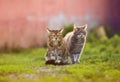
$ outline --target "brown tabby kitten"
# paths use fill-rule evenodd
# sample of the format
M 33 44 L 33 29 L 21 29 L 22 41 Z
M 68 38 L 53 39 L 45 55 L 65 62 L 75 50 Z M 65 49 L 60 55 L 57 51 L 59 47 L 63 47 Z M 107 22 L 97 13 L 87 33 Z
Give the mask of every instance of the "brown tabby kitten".
M 67 62 L 67 56 L 68 58 L 67 54 L 68 55 L 65 43 L 63 38 L 62 33 L 63 30 L 62 29 L 58 30 L 53 30 L 47 29 L 48 33 L 49 33 L 47 43 L 48 48 L 47 52 L 45 56 L 46 64 L 52 64 L 56 65 L 59 64 L 57 65 L 62 64 L 66 64 Z
M 69 52 L 72 63 L 78 63 L 80 59 L 80 57 L 81 55 L 86 41 L 87 31 L 86 32 L 87 25 L 79 26 L 75 26 L 74 24 L 74 30 L 66 35 L 64 38 L 65 41 L 67 45 L 67 48 Z

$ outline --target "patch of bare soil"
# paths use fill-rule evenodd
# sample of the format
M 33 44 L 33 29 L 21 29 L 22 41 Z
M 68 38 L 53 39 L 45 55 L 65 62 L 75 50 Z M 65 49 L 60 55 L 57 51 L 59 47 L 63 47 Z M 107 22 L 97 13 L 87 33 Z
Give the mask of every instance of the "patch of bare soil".
M 36 71 L 33 73 L 29 73 L 31 74 L 27 73 L 16 74 L 12 73 L 7 75 L 8 78 L 16 80 L 19 79 L 23 79 L 21 78 L 26 79 L 34 80 L 39 79 L 43 77 L 49 76 L 54 77 L 58 74 L 58 70 L 59 71 L 63 68 L 61 66 L 57 66 L 53 67 L 44 66 L 42 67 L 38 67 L 32 68 Z

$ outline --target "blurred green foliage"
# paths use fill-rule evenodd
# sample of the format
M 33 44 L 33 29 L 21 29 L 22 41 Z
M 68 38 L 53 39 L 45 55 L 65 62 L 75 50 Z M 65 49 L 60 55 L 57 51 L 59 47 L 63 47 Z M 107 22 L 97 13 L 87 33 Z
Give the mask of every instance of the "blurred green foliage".
M 72 23 L 64 26 L 63 35 L 64 36 L 69 32 L 73 31 L 73 24 Z

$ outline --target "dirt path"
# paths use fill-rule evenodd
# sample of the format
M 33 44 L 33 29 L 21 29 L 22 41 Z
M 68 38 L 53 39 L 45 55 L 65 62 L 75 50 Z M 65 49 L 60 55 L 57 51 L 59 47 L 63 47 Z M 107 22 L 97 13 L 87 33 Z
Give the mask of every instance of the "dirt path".
M 22 79 L 26 79 L 35 80 L 40 79 L 40 78 L 49 76 L 54 77 L 57 75 L 58 75 L 59 72 L 62 68 L 62 66 L 55 66 L 51 67 L 47 66 L 44 66 L 40 67 L 31 68 L 34 69 L 35 72 L 33 73 L 22 73 L 18 74 L 12 73 L 7 75 L 8 78 L 16 80 L 19 79 L 24 78 Z M 63 76 L 63 75 L 62 74 L 62 76 Z

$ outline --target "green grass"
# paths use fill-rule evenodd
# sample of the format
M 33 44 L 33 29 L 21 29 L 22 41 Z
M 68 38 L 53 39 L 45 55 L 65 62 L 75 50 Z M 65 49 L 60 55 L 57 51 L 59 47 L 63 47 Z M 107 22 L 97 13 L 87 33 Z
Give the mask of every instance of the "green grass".
M 61 66 L 45 65 L 44 55 L 46 51 L 46 48 L 38 48 L 27 50 L 22 51 L 18 53 L 14 52 L 1 53 L 0 56 L 0 82 L 120 82 L 120 37 L 116 35 L 115 36 L 109 39 L 105 37 L 104 37 L 101 39 L 96 39 L 92 37 L 88 37 L 88 39 L 83 53 L 81 57 L 81 60 L 79 64 L 69 65 Z

